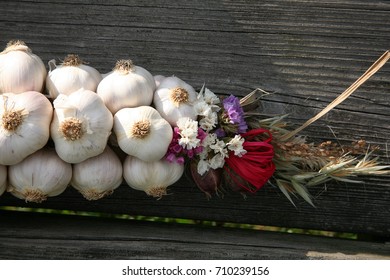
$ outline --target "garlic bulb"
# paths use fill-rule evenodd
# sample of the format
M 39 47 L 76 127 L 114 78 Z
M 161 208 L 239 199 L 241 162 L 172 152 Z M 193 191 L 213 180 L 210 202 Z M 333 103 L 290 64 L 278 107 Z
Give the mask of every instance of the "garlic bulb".
M 160 84 L 166 77 L 162 75 L 155 75 L 154 78 L 156 86 L 156 88 L 158 88 Z
M 95 157 L 90 158 L 80 163 L 73 165 L 73 171 L 71 185 L 81 193 L 87 200 L 97 200 L 112 193 L 123 181 L 122 174 L 122 165 L 117 155 L 107 146 L 103 153 Z
M 9 182 L 8 192 L 21 199 L 25 199 L 28 202 L 41 202 L 45 200 L 49 197 L 57 196 L 63 192 L 69 184 L 72 176 L 72 169 L 71 164 L 67 163 L 60 159 L 53 149 L 48 149 L 44 148 L 29 156 L 21 162 L 15 165 L 9 166 L 8 176 Z
M 184 171 L 184 165 L 173 162 L 169 162 L 164 159 L 153 162 L 146 162 L 132 156 L 128 156 L 125 161 L 123 167 L 123 172 L 124 178 L 128 185 L 134 189 L 144 191 L 147 195 L 159 198 L 166 194 L 167 187 L 173 184 L 180 179 Z
M 47 142 L 50 136 L 49 129 L 53 113 L 53 109 L 51 103 L 43 94 L 33 91 L 18 94 L 6 93 L 0 95 L 0 164 L 7 165 L 15 164 L 21 161 L 29 155 L 42 148 Z
M 85 64 L 77 55 L 73 54 L 69 54 L 64 60 L 62 64 L 56 67 L 55 60 L 49 61 L 50 70 L 47 77 L 46 82 L 46 88 L 51 98 L 55 99 L 59 94 L 63 94 L 68 95 L 80 89 L 90 90 L 96 92 L 97 87 L 102 78 L 101 74 L 94 68 Z
M 159 85 L 155 92 L 153 102 L 157 110 L 161 115 L 164 118 L 173 126 L 175 126 L 178 119 L 184 117 L 188 117 L 193 120 L 196 120 L 197 116 L 193 106 L 195 103 L 197 98 L 197 94 L 193 87 L 188 84 L 180 79 L 172 76 L 173 77 L 168 77 L 162 80 Z
M 125 108 L 118 111 L 114 117 L 114 132 L 117 138 L 119 147 L 126 153 L 139 158 L 145 161 L 155 161 L 160 159 L 165 155 L 172 140 L 173 133 L 171 125 L 164 119 L 160 115 L 157 110 L 149 106 L 142 106 L 134 108 Z
M 73 93 L 68 96 L 61 94 L 54 100 L 54 116 L 50 127 L 51 135 L 55 145 L 55 148 L 60 158 L 69 163 L 78 163 L 87 159 L 98 155 L 104 151 L 109 136 L 113 125 L 113 116 L 105 106 L 100 98 L 92 91 L 82 89 Z
M 153 76 L 148 71 L 141 67 L 133 64 L 131 60 L 119 60 L 112 72 L 107 74 L 100 83 L 97 89 L 97 93 L 102 99 L 109 110 L 114 114 L 122 108 L 142 106 L 146 106 L 151 105 L 155 88 L 155 82 Z
M 20 41 L 10 41 L 4 51 L 0 53 L 0 94 L 5 92 L 20 93 L 28 91 L 35 91 L 42 92 L 43 87 L 47 72 L 42 60 L 36 55 L 32 53 L 31 49 L 26 46 L 24 42 Z
M 172 128 L 168 122 L 160 116 L 160 114 L 153 108 L 149 106 L 141 106 L 134 108 L 125 108 L 118 111 L 114 117 L 114 132 L 117 138 L 118 144 L 123 151 L 129 155 L 135 156 L 145 161 L 155 161 L 161 159 L 166 154 L 169 145 L 172 139 L 173 133 Z
M 7 167 L 3 165 L 0 165 L 0 195 L 3 194 L 6 188 L 7 178 Z

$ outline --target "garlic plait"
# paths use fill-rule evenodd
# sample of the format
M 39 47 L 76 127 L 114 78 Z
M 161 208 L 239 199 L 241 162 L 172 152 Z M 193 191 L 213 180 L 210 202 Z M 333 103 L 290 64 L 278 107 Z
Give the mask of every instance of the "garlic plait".
M 42 60 L 36 55 L 32 53 L 31 49 L 22 41 L 17 40 L 15 41 L 10 41 L 5 49 L 0 54 L 0 94 L 8 92 L 17 93 L 22 93 L 28 91 L 33 91 L 42 92 L 47 72 Z
M 111 194 L 123 181 L 122 173 L 123 171 L 121 162 L 116 154 L 115 154 L 108 145 L 103 153 L 95 157 L 90 158 L 80 163 L 73 165 L 73 171 L 71 185 L 81 193 L 87 200 L 97 200 Z
M 195 121 L 197 117 L 196 111 L 194 109 L 195 102 L 197 101 L 197 94 L 193 87 L 177 77 L 173 76 L 171 77 L 167 77 L 161 80 L 157 79 L 156 81 L 159 85 L 156 90 L 154 96 L 153 103 L 155 107 L 162 117 L 168 121 L 172 126 L 176 126 L 176 122 L 183 117 L 187 117 Z
M 167 193 L 167 187 L 173 184 L 180 179 L 184 172 L 184 165 L 174 162 L 168 162 L 167 160 L 163 159 L 153 162 L 146 162 L 132 156 L 128 156 L 123 165 L 123 175 L 125 180 L 130 187 L 137 190 L 144 191 L 148 195 L 153 197 L 160 198 Z
M 95 156 L 101 154 L 104 150 L 113 125 L 113 117 L 109 110 L 104 105 L 102 100 L 92 91 L 81 89 L 67 96 L 60 94 L 54 101 L 54 116 L 50 128 L 51 136 L 55 145 L 55 148 L 60 158 L 69 163 L 78 163 Z
M 149 106 L 141 106 L 134 108 L 125 108 L 118 111 L 114 117 L 114 132 L 117 138 L 118 145 L 123 151 L 129 155 L 135 156 L 145 161 L 155 161 L 161 159 L 166 154 L 173 135 L 173 131 L 171 125 L 164 119 L 160 115 L 155 109 Z
M 69 54 L 64 60 L 61 65 L 56 65 L 54 60 L 49 61 L 50 70 L 47 76 L 46 81 L 46 88 L 51 98 L 55 99 L 59 94 L 63 94 L 68 95 L 80 89 L 90 90 L 96 92 L 97 87 L 100 82 L 102 78 L 101 74 L 94 68 L 90 66 L 85 64 L 85 62 L 81 60 L 79 56 L 74 54 Z
M 153 95 L 156 85 L 153 76 L 145 69 L 139 66 L 134 65 L 131 60 L 118 60 L 113 70 L 113 71 L 104 76 L 97 89 L 97 93 L 102 99 L 109 110 L 114 114 L 121 109 L 125 108 L 151 105 L 153 99 Z
M 33 91 L 18 94 L 10 93 L 5 93 L 0 96 L 0 164 L 7 165 L 15 164 L 21 161 L 26 157 L 45 146 L 49 138 L 50 134 L 49 128 L 53 113 L 53 109 L 51 103 L 43 94 Z
M 3 165 L 0 165 L 0 195 L 3 194 L 6 188 L 7 184 L 7 167 Z
M 72 176 L 72 169 L 71 164 L 67 163 L 60 159 L 53 149 L 44 148 L 29 156 L 20 163 L 8 167 L 9 186 L 7 190 L 9 192 L 15 196 L 28 202 L 34 202 L 39 203 L 44 201 L 49 197 L 57 196 L 65 190 L 69 184 Z

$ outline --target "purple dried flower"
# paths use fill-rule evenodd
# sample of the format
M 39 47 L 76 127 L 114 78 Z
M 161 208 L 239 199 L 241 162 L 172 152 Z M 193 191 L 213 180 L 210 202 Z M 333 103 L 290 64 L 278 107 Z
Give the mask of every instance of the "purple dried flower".
M 180 164 L 184 164 L 185 160 L 184 157 L 178 157 L 176 160 L 177 163 Z
M 198 128 L 198 133 L 197 138 L 200 139 L 201 143 L 207 136 L 207 133 L 200 128 Z
M 192 149 L 190 150 L 188 150 L 187 153 L 188 158 L 191 159 L 194 157 L 194 150 Z
M 226 136 L 226 132 L 221 128 L 219 128 L 215 130 L 215 134 L 216 134 L 218 138 L 222 138 Z
M 199 146 L 195 148 L 194 147 L 194 151 L 196 155 L 202 153 L 204 148 L 203 146 Z
M 172 162 L 176 161 L 176 156 L 172 153 L 168 153 L 170 154 L 167 154 L 165 158 L 166 158 L 167 161 L 172 163 Z
M 183 150 L 182 146 L 178 144 L 173 144 L 175 145 L 172 145 L 171 149 L 174 153 L 178 154 L 179 153 Z
M 223 106 L 226 113 L 229 119 L 230 123 L 238 125 L 237 132 L 238 133 L 245 133 L 248 128 L 248 127 L 244 119 L 244 112 L 240 104 L 240 102 L 238 98 L 232 95 L 230 95 L 230 96 L 224 99 L 223 102 Z

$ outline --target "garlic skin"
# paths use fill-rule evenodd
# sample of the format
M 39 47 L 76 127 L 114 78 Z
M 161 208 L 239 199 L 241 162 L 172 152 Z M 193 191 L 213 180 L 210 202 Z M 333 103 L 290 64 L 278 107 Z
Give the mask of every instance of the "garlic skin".
M 155 75 L 154 78 L 156 86 L 156 88 L 158 88 L 162 81 L 162 79 L 163 81 L 166 77 L 162 75 Z
M 54 60 L 49 61 L 50 70 L 46 79 L 46 88 L 51 98 L 55 99 L 59 94 L 63 94 L 68 95 L 80 89 L 90 90 L 96 92 L 98 85 L 102 79 L 101 74 L 94 68 L 90 66 L 85 64 L 77 55 L 73 54 L 69 54 L 64 60 L 61 65 L 56 65 Z
M 134 108 L 125 108 L 118 111 L 114 117 L 114 132 L 117 138 L 118 144 L 122 151 L 128 154 L 149 162 L 158 160 L 164 157 L 167 151 L 173 136 L 173 130 L 169 123 L 161 117 L 157 110 L 149 106 L 141 106 Z
M 97 200 L 111 194 L 118 187 L 119 187 L 123 180 L 122 173 L 123 171 L 121 162 L 116 154 L 107 146 L 102 154 L 88 159 L 80 163 L 73 165 L 73 171 L 71 185 L 76 189 L 88 200 Z
M 61 159 L 69 163 L 79 163 L 91 157 L 97 156 L 103 152 L 106 146 L 113 124 L 113 116 L 105 106 L 100 98 L 92 91 L 82 89 L 73 93 L 68 96 L 61 94 L 55 99 L 53 103 L 55 108 L 53 120 L 50 127 L 51 136 L 54 142 L 56 151 Z
M 193 87 L 182 80 L 176 77 L 172 76 L 173 77 L 168 77 L 162 80 L 159 85 L 155 92 L 153 102 L 157 110 L 161 115 L 164 118 L 173 126 L 176 126 L 176 122 L 183 117 L 187 117 L 196 121 L 197 115 L 194 109 L 194 105 L 197 99 L 197 94 Z
M 5 49 L 0 54 L 0 94 L 8 92 L 17 93 L 21 93 L 29 91 L 33 91 L 42 92 L 44 83 L 47 73 L 46 69 L 41 59 L 36 55 L 32 53 L 31 49 L 27 47 L 25 43 L 21 41 L 10 41 Z
M 9 192 L 13 195 L 28 202 L 34 202 L 39 203 L 44 201 L 49 197 L 57 196 L 65 190 L 69 184 L 72 176 L 72 169 L 71 164 L 67 163 L 60 159 L 53 149 L 48 149 L 44 148 L 29 156 L 20 163 L 8 167 L 8 174 L 9 186 L 7 190 Z
M 51 103 L 43 94 L 34 91 L 30 91 L 18 94 L 10 93 L 5 93 L 0 96 L 0 164 L 5 165 L 10 165 L 15 164 L 21 161 L 26 157 L 45 146 L 49 138 L 50 134 L 49 128 L 53 113 L 53 109 Z
M 99 84 L 97 89 L 97 93 L 102 99 L 107 107 L 112 113 L 113 115 L 122 108 L 128 108 L 140 106 L 147 106 L 151 105 L 153 99 L 153 95 L 156 85 L 153 76 L 145 69 L 139 66 L 134 65 L 131 60 L 119 60 L 112 72 L 108 73 Z
M 0 195 L 3 194 L 6 188 L 7 184 L 7 167 L 3 165 L 0 165 Z
M 148 195 L 153 197 L 160 198 L 167 193 L 167 187 L 173 184 L 180 179 L 184 172 L 184 165 L 173 162 L 169 162 L 164 159 L 153 162 L 146 162 L 132 156 L 128 156 L 123 165 L 123 175 L 125 180 L 130 187 L 136 190 L 144 191 Z

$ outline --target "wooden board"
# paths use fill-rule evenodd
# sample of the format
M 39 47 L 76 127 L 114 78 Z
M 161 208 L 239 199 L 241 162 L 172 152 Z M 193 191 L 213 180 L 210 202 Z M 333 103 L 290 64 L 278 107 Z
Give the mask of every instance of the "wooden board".
M 9 225 L 0 231 L 0 259 L 173 259 L 390 259 L 390 249 L 389 244 L 334 239 L 294 234 L 286 234 L 229 228 L 207 227 L 160 223 L 143 222 L 74 216 L 61 216 L 33 213 L 2 212 L 0 214 L 0 223 Z
M 76 53 L 103 73 L 108 72 L 119 58 L 132 58 L 135 63 L 146 68 L 153 74 L 176 75 L 199 89 L 204 83 L 216 93 L 242 96 L 258 87 L 275 93 L 266 97 L 263 103 L 263 113 L 270 115 L 288 113 L 292 126 L 298 126 L 323 108 L 365 71 L 390 45 L 390 3 L 382 1 L 258 1 L 225 0 L 213 1 L 181 1 L 180 5 L 174 1 L 117 1 L 0 1 L 0 45 L 5 45 L 9 39 L 22 39 L 46 62 L 52 59 L 62 60 L 67 53 Z M 364 178 L 365 184 L 331 184 L 310 190 L 315 197 L 316 209 L 298 201 L 296 209 L 273 186 L 267 186 L 255 196 L 244 199 L 238 194 L 227 193 L 223 198 L 214 198 L 208 201 L 189 181 L 184 179 L 171 189 L 171 195 L 157 201 L 123 186 L 110 197 L 96 202 L 85 201 L 72 189 L 58 197 L 39 205 L 17 200 L 6 194 L 0 198 L 0 205 L 10 205 L 108 212 L 225 221 L 367 233 L 390 237 L 390 181 L 388 177 Z M 382 150 L 377 154 L 383 162 L 389 164 L 390 114 L 390 63 L 384 67 L 343 104 L 303 132 L 311 141 L 337 140 L 343 143 L 363 138 L 373 145 L 378 145 Z

